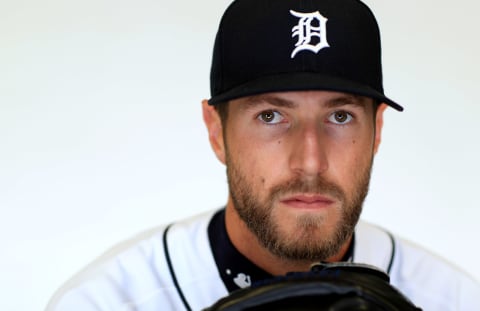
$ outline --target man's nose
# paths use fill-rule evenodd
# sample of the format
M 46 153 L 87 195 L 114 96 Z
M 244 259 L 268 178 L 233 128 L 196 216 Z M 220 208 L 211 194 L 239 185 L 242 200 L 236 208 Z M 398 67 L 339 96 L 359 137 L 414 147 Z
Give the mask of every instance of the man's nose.
M 297 130 L 292 139 L 293 141 L 290 159 L 290 166 L 292 170 L 300 174 L 308 176 L 317 176 L 328 170 L 328 163 L 327 152 L 328 150 L 326 133 L 323 133 L 321 126 L 312 125 L 303 127 Z

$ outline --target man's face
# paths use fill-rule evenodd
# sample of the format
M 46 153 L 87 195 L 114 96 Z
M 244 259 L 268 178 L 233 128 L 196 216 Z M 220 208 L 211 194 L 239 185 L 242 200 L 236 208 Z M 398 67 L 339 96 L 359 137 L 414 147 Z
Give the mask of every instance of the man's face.
M 227 123 L 223 127 L 224 159 L 226 164 L 230 193 L 230 203 L 249 229 L 268 250 L 279 257 L 291 260 L 324 260 L 336 254 L 340 248 L 350 237 L 358 220 L 364 199 L 367 194 L 373 157 L 379 140 L 375 135 L 375 114 L 372 100 L 348 94 L 320 91 L 270 93 L 238 99 L 229 102 Z

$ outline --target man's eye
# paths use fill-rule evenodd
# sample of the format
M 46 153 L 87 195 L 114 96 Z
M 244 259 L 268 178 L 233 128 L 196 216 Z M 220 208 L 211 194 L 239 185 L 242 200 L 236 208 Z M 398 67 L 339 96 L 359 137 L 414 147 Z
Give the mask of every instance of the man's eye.
M 329 118 L 329 121 L 335 124 L 345 124 L 349 123 L 352 119 L 353 118 L 351 114 L 345 111 L 337 111 L 333 113 L 332 113 Z
M 277 124 L 283 121 L 285 119 L 284 118 L 279 112 L 272 110 L 267 110 L 260 113 L 257 118 L 261 121 L 268 124 Z

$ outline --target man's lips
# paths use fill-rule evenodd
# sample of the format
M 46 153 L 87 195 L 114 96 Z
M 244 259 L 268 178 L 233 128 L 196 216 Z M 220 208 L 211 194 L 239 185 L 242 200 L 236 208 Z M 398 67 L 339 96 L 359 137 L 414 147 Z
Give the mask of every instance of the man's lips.
M 328 197 L 320 195 L 295 195 L 282 199 L 280 202 L 289 206 L 299 208 L 307 208 L 311 209 L 324 208 L 330 206 L 334 203 L 334 200 Z

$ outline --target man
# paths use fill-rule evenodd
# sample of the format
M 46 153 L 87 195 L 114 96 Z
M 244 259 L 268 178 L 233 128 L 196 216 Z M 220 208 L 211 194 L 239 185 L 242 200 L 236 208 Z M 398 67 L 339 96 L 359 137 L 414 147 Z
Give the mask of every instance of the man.
M 367 194 L 373 158 L 380 145 L 384 111 L 389 106 L 400 111 L 404 109 L 383 94 L 379 30 L 374 17 L 366 5 L 356 0 L 236 0 L 228 8 L 221 21 L 214 48 L 211 76 L 211 99 L 203 101 L 203 114 L 211 145 L 217 157 L 227 168 L 229 198 L 225 208 L 146 233 L 107 255 L 61 289 L 49 305 L 48 310 L 201 310 L 234 290 L 250 286 L 253 282 L 292 271 L 308 271 L 314 263 L 344 261 L 373 265 L 389 274 L 392 284 L 419 306 L 427 310 L 480 310 L 480 305 L 475 298 L 480 296 L 480 286 L 466 275 L 425 251 L 375 226 L 359 221 L 363 202 Z

